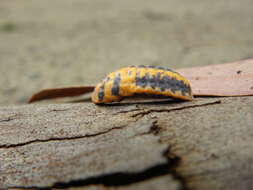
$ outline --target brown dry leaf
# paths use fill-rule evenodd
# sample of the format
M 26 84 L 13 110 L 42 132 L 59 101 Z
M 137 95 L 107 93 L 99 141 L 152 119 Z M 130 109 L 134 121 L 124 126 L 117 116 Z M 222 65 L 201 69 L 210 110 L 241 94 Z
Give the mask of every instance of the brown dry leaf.
M 190 81 L 194 96 L 240 96 L 253 95 L 253 59 L 247 59 L 249 60 L 244 60 L 231 63 L 212 65 L 208 66 L 188 68 L 178 69 L 177 72 L 178 72 Z
M 82 95 L 86 93 L 92 92 L 94 90 L 94 86 L 81 86 L 77 87 L 71 87 L 59 88 L 45 89 L 35 94 L 30 98 L 28 102 L 31 103 L 37 101 L 46 99 L 50 99 L 62 97 L 70 97 Z
M 240 96 L 253 95 L 253 58 L 248 60 L 244 60 L 231 63 L 213 65 L 207 66 L 188 68 L 178 69 L 177 72 L 178 72 L 190 81 L 192 89 L 194 96 Z M 72 87 L 58 88 L 46 89 L 39 92 L 35 94 L 30 98 L 29 103 L 37 101 L 46 99 L 50 99 L 62 97 L 70 97 L 82 95 L 93 91 L 95 87 L 93 86 L 80 86 L 78 87 Z

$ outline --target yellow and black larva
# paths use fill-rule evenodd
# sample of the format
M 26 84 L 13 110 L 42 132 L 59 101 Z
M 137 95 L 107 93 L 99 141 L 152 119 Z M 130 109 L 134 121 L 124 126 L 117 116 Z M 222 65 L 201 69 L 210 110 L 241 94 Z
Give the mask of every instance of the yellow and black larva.
M 132 96 L 136 94 L 159 95 L 165 96 L 177 99 L 188 100 L 192 100 L 193 98 L 191 87 L 189 81 L 182 76 L 180 74 L 169 69 L 165 69 L 161 67 L 147 66 L 129 66 L 131 67 L 126 67 L 114 72 L 108 74 L 106 78 L 100 83 L 96 86 L 94 91 L 92 95 L 92 101 L 97 104 L 103 103 L 107 103 L 111 102 L 120 101 L 122 98 Z

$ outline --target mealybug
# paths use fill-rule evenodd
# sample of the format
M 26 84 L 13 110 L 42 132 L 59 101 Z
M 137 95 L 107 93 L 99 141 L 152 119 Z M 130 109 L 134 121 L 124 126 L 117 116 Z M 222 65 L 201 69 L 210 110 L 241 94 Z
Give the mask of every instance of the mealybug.
M 136 94 L 157 95 L 165 96 L 177 99 L 188 100 L 192 100 L 193 97 L 189 81 L 176 72 L 169 69 L 165 69 L 161 67 L 147 66 L 130 66 L 111 73 L 100 83 L 96 86 L 94 91 L 92 95 L 92 101 L 97 104 L 103 103 L 107 103 L 111 102 L 120 101 L 122 98 L 132 96 Z

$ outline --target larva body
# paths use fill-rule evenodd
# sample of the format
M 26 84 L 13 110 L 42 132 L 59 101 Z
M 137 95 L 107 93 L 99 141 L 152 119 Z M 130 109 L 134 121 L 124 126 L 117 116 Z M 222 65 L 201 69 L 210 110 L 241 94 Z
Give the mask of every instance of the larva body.
M 132 96 L 136 94 L 157 95 L 167 96 L 171 98 L 186 100 L 193 100 L 190 84 L 186 79 L 176 72 L 166 69 L 160 67 L 146 66 L 132 66 L 130 67 L 126 67 L 114 72 L 108 74 L 106 78 L 100 83 L 96 87 L 92 95 L 92 101 L 97 104 L 104 103 L 119 101 L 124 97 Z

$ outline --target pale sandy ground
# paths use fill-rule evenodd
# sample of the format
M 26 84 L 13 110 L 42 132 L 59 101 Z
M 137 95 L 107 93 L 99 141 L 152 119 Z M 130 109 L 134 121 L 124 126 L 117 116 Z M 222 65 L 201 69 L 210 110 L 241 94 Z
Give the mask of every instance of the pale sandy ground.
M 158 65 L 170 68 L 177 68 L 220 63 L 234 61 L 253 56 L 253 0 L 204 0 L 189 0 L 185 1 L 171 0 L 166 1 L 162 0 L 131 0 L 127 1 L 117 0 L 0 0 L 0 105 L 23 104 L 32 93 L 42 88 L 66 86 L 71 85 L 94 84 L 103 78 L 107 73 L 123 66 L 134 65 Z

